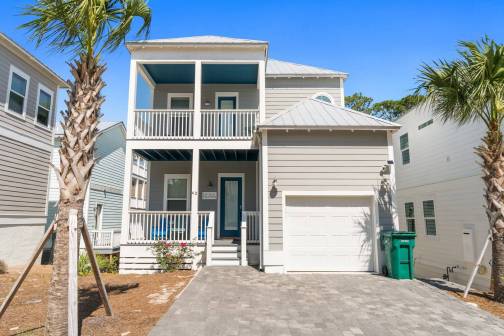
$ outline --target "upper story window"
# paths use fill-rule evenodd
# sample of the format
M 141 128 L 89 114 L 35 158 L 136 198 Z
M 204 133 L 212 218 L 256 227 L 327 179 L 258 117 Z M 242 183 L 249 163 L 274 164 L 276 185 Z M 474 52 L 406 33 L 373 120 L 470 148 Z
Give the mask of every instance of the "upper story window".
M 11 65 L 10 70 L 9 80 L 8 105 L 7 109 L 12 112 L 20 115 L 24 116 L 26 111 L 27 97 L 29 82 L 30 77 L 19 69 Z
M 410 159 L 409 142 L 408 133 L 406 133 L 400 136 L 400 147 L 402 158 L 402 163 L 403 165 L 408 164 L 410 163 Z
M 333 100 L 332 96 L 326 93 L 320 92 L 322 93 L 319 93 L 315 94 L 312 98 L 326 103 L 333 104 L 334 104 L 334 100 Z
M 38 92 L 37 106 L 36 117 L 36 121 L 37 123 L 47 127 L 50 125 L 51 115 L 53 100 L 53 92 L 44 86 L 39 83 Z
M 432 124 L 433 124 L 433 119 L 431 119 L 423 123 L 418 126 L 418 130 L 420 130 Z

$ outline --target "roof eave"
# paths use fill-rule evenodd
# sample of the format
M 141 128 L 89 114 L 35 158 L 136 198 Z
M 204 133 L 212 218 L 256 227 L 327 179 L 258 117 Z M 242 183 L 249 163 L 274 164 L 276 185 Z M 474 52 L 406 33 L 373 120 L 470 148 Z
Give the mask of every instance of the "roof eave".
M 3 42 L 4 45 L 14 47 L 18 54 L 24 55 L 28 61 L 37 66 L 41 68 L 54 80 L 58 83 L 58 87 L 65 88 L 70 88 L 66 81 L 59 76 L 55 72 L 18 44 L 7 36 L 7 35 L 0 33 L 0 42 Z
M 387 126 L 313 126 L 305 125 L 301 126 L 297 125 L 298 126 L 286 125 L 259 125 L 256 127 L 260 130 L 337 130 L 335 131 L 342 130 L 346 130 L 353 131 L 357 130 L 376 131 L 393 131 L 397 130 L 401 127 L 393 125 Z
M 272 79 L 279 78 L 340 78 L 347 79 L 349 74 L 345 73 L 335 73 L 333 74 L 266 74 L 266 78 L 274 78 Z
M 234 47 L 238 46 L 243 47 L 261 47 L 268 48 L 269 42 L 241 42 L 243 43 L 233 42 L 229 43 L 223 42 L 167 42 L 163 41 L 157 42 L 151 41 L 147 42 L 133 41 L 125 42 L 126 48 L 130 51 L 140 48 L 151 47 Z

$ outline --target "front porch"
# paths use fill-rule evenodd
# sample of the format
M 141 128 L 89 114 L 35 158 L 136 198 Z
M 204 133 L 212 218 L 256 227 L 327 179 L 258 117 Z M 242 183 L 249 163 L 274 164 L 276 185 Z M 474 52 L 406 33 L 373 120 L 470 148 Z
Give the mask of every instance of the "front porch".
M 257 150 L 135 150 L 133 154 L 140 157 L 147 162 L 148 173 L 142 177 L 132 173 L 129 195 L 127 216 L 123 220 L 120 267 L 121 273 L 146 273 L 156 271 L 157 265 L 150 249 L 156 241 L 183 242 L 194 244 L 195 257 L 187 262 L 185 266 L 193 269 L 203 265 L 259 265 L 260 224 L 261 220 L 259 209 L 260 185 Z

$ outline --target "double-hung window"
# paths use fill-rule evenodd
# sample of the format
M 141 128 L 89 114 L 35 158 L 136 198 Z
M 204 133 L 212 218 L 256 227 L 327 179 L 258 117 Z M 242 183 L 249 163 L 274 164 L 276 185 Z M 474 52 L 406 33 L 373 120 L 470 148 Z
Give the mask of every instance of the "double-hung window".
M 410 159 L 409 142 L 408 133 L 406 133 L 400 136 L 400 147 L 402 159 L 402 163 L 403 165 L 408 164 L 410 163 Z
M 11 65 L 10 71 L 8 91 L 7 104 L 7 110 L 11 112 L 19 115 L 24 116 L 26 112 L 27 98 L 30 77 L 26 74 L 17 68 Z
M 423 201 L 423 211 L 425 223 L 426 233 L 426 235 L 436 236 L 437 232 L 436 227 L 435 212 L 434 205 L 434 201 L 432 200 L 426 200 L 428 201 Z
M 407 227 L 407 231 L 412 232 L 416 232 L 415 223 L 414 204 L 413 202 L 409 202 L 405 203 L 405 215 Z
M 189 209 L 190 181 L 190 175 L 183 175 L 165 174 L 164 196 L 165 196 L 164 206 L 164 210 L 171 211 L 185 211 Z
M 41 125 L 48 127 L 50 125 L 51 113 L 53 101 L 53 92 L 44 86 L 39 83 L 38 92 L 37 106 L 36 117 L 36 122 Z

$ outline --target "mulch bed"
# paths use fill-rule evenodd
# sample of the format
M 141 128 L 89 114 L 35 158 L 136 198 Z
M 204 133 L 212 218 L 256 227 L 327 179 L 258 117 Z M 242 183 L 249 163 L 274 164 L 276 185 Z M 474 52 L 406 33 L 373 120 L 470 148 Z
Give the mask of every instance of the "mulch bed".
M 462 300 L 466 302 L 476 304 L 480 308 L 491 313 L 492 314 L 504 320 L 504 304 L 494 301 L 492 293 L 472 291 L 469 293 L 466 299 L 463 298 L 463 292 L 453 290 L 448 292 L 449 294 Z
M 92 275 L 79 278 L 79 316 L 82 335 L 146 335 L 159 319 L 168 309 L 174 301 L 176 297 L 189 282 L 194 275 L 193 271 L 175 271 L 177 272 L 148 275 L 134 275 L 102 274 L 108 290 L 114 316 L 110 318 L 106 316 Z M 47 290 L 51 275 L 51 266 L 36 266 L 30 273 L 3 317 L 0 321 L 0 335 L 43 335 L 47 304 Z M 0 303 L 4 299 L 20 272 L 11 271 L 7 274 L 0 275 Z

